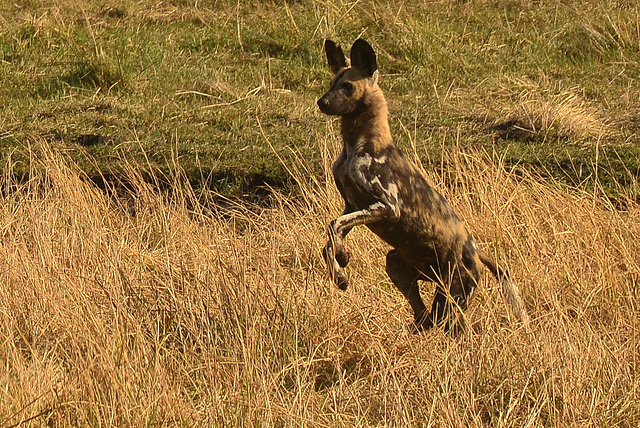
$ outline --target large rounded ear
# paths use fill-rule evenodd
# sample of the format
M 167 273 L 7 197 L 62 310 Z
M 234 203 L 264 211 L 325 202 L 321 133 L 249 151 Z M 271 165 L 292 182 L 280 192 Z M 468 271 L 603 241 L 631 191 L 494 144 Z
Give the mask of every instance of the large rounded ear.
M 369 77 L 374 77 L 374 75 L 377 70 L 377 62 L 375 53 L 372 47 L 363 39 L 357 39 L 354 43 L 351 49 L 351 66 L 360 71 Z
M 325 40 L 324 46 L 327 59 L 330 67 L 335 75 L 341 68 L 347 67 L 345 56 L 341 48 L 335 44 L 332 40 Z

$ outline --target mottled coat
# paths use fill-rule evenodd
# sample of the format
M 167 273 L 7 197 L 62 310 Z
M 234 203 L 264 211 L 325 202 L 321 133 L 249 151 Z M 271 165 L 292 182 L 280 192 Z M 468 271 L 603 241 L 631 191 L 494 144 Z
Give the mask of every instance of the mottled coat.
M 332 167 L 336 185 L 345 202 L 343 213 L 328 228 L 328 241 L 323 252 L 331 277 L 342 290 L 348 287 L 348 279 L 344 269 L 349 261 L 349 254 L 343 246 L 343 240 L 351 229 L 358 225 L 365 225 L 393 248 L 387 255 L 386 270 L 391 280 L 409 301 L 414 313 L 413 331 L 418 331 L 442 324 L 447 328 L 454 327 L 459 311 L 453 311 L 454 307 L 464 310 L 481 276 L 483 263 L 502 283 L 505 296 L 520 320 L 527 323 L 528 317 L 517 287 L 506 271 L 497 266 L 487 255 L 479 250 L 473 238 L 446 199 L 433 188 L 416 166 L 411 163 L 393 141 L 389 130 L 387 104 L 379 86 L 376 56 L 370 44 L 359 38 L 352 46 L 350 66 L 339 46 L 328 39 L 325 43 L 325 50 L 330 68 L 335 74 L 328 92 L 318 100 L 319 109 L 326 114 L 341 116 L 342 151 Z M 419 293 L 418 280 L 434 281 L 437 285 L 436 292 L 430 311 L 425 306 Z

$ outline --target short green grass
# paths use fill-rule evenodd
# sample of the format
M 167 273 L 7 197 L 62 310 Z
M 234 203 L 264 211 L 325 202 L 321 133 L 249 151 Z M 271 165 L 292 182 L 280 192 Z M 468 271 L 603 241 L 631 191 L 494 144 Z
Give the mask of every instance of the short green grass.
M 0 9 L 0 150 L 19 160 L 28 158 L 24 147 L 44 139 L 58 149 L 70 153 L 90 177 L 122 178 L 122 157 L 161 175 L 179 167 L 196 189 L 212 189 L 228 196 L 251 194 L 264 185 L 294 190 L 285 166 L 298 157 L 306 160 L 310 174 L 319 174 L 324 160 L 313 141 L 336 130 L 316 109 L 315 102 L 330 80 L 322 49 L 324 38 L 336 39 L 346 50 L 358 36 L 366 38 L 377 50 L 395 138 L 408 151 L 415 145 L 427 167 L 438 167 L 443 140 L 497 154 L 511 164 L 590 189 L 599 182 L 609 195 L 636 194 L 640 162 L 639 128 L 640 90 L 636 83 L 640 70 L 640 10 L 635 2 L 591 1 L 539 2 L 508 0 L 467 2 L 377 1 L 143 1 L 111 0 L 107 2 L 36 0 L 4 3 Z M 28 163 L 17 161 L 14 168 L 19 175 L 28 173 Z

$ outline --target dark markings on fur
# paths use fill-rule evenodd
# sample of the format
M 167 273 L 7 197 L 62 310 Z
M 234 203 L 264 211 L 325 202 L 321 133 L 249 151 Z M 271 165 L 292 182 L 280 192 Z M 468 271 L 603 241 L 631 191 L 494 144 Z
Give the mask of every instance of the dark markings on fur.
M 348 279 L 344 270 L 349 260 L 349 255 L 342 242 L 353 227 L 363 224 L 395 249 L 387 254 L 386 271 L 394 284 L 408 300 L 414 313 L 413 329 L 417 331 L 440 325 L 454 329 L 461 319 L 460 310 L 465 310 L 481 276 L 482 264 L 486 265 L 502 283 L 508 300 L 514 307 L 514 312 L 526 323 L 527 315 L 514 282 L 485 253 L 480 253 L 473 238 L 446 199 L 431 186 L 417 167 L 410 162 L 391 138 L 388 123 L 386 102 L 377 82 L 377 65 L 374 50 L 361 39 L 354 43 L 351 53 L 351 67 L 347 67 L 345 58 L 340 48 L 330 41 L 325 42 L 325 50 L 329 64 L 335 74 L 329 90 L 317 101 L 321 111 L 327 114 L 341 116 L 342 150 L 332 167 L 335 183 L 346 204 L 341 215 L 328 228 L 329 238 L 323 252 L 331 277 L 342 290 L 348 286 Z M 434 281 L 438 286 L 429 312 L 420 296 L 418 280 Z
M 342 70 L 338 72 L 338 73 L 334 78 L 331 84 L 331 86 L 330 90 L 335 90 L 341 79 L 348 70 L 348 68 L 343 68 Z

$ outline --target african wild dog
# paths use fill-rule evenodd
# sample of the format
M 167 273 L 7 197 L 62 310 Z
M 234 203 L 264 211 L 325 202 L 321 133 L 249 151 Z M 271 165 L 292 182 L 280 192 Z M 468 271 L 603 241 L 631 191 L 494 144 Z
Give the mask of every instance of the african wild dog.
M 501 268 L 486 254 L 479 249 L 470 233 L 444 197 L 431 187 L 416 166 L 409 162 L 390 135 L 387 106 L 384 96 L 377 83 L 378 75 L 376 56 L 371 46 L 364 40 L 358 38 L 352 46 L 349 65 L 341 49 L 331 40 L 325 40 L 325 51 L 330 68 L 335 75 L 330 88 L 317 102 L 324 114 L 341 116 L 342 151 L 332 167 L 336 185 L 345 202 L 344 212 L 328 226 L 328 241 L 323 251 L 330 275 L 340 289 L 347 289 L 348 279 L 343 269 L 349 262 L 350 255 L 343 245 L 343 240 L 352 228 L 359 225 L 365 225 L 393 248 L 386 256 L 386 272 L 395 285 L 409 301 L 414 313 L 413 332 L 441 325 L 448 329 L 455 326 L 460 319 L 458 308 L 464 310 L 480 278 L 483 263 L 502 284 L 502 291 L 516 315 L 524 324 L 528 324 L 528 316 L 516 284 L 511 280 L 507 271 Z M 419 292 L 418 279 L 437 283 L 431 310 L 427 311 Z

